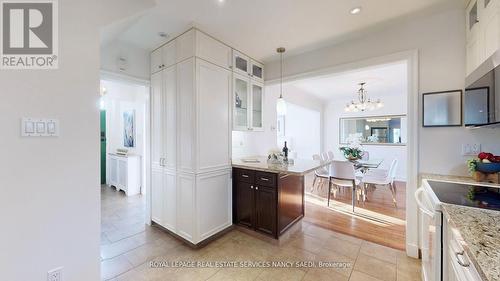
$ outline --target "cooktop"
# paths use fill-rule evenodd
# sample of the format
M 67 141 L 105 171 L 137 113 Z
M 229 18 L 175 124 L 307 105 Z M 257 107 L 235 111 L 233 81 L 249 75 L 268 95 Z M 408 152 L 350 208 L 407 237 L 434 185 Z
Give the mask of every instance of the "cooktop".
M 428 181 L 429 185 L 439 200 L 443 203 L 474 207 L 486 209 L 496 210 L 500 211 L 500 188 L 467 184 L 435 181 Z

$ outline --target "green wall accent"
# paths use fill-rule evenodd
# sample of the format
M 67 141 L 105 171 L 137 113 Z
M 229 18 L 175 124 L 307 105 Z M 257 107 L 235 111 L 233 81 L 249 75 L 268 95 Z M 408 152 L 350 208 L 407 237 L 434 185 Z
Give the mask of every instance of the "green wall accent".
M 106 111 L 101 109 L 100 114 L 100 129 L 101 149 L 101 184 L 105 184 L 106 182 Z

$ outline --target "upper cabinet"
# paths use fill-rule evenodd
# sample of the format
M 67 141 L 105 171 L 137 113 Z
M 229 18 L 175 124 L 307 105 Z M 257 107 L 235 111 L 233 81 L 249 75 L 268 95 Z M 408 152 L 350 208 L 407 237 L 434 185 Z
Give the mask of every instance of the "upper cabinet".
M 244 131 L 263 131 L 263 108 L 264 91 L 263 84 L 248 78 L 248 76 L 235 73 L 233 75 L 233 130 Z
M 173 41 L 155 50 L 151 54 L 151 74 L 167 68 L 175 64 L 177 60 L 177 54 L 176 52 L 177 48 L 176 43 Z
M 249 75 L 250 71 L 250 58 L 246 56 L 235 50 L 233 50 L 233 69 L 235 73 L 238 73 L 245 76 Z
M 197 30 L 196 35 L 196 52 L 197 56 L 209 62 L 227 69 L 230 69 L 232 64 L 232 49 L 228 46 Z
M 235 50 L 233 50 L 233 68 L 234 72 L 246 76 L 248 76 L 256 81 L 263 82 L 264 76 L 264 69 L 262 64 Z
M 488 58 L 500 48 L 500 0 L 471 0 L 466 9 L 466 75 L 470 74 Z
M 263 131 L 263 120 L 264 108 L 263 104 L 264 98 L 264 92 L 263 81 L 264 69 L 262 64 L 233 49 L 233 57 L 232 61 L 233 67 L 233 130 L 244 131 Z

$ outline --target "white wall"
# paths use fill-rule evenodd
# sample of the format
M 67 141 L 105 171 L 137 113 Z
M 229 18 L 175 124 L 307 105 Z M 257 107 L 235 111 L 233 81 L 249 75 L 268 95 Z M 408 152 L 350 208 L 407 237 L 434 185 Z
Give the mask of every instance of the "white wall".
M 65 281 L 79 281 L 100 280 L 99 266 L 100 223 L 99 154 L 99 32 L 96 20 L 91 20 L 101 7 L 99 1 L 88 0 L 84 1 L 59 1 L 59 70 L 0 70 L 1 99 L 0 106 L 0 118 L 2 126 L 0 145 L 0 212 L 1 229 L 0 234 L 0 280 L 19 281 L 41 281 L 47 279 L 47 271 L 63 265 L 63 275 Z M 56 138 L 20 138 L 20 121 L 22 117 L 55 118 L 60 120 L 60 136 Z
M 278 147 L 283 147 L 284 141 L 287 141 L 287 145 L 290 150 L 290 157 L 298 159 L 311 159 L 313 154 L 319 154 L 321 151 L 321 126 L 321 111 L 314 110 L 287 102 L 287 113 L 285 117 L 285 138 L 278 137 Z
M 325 146 L 325 151 L 330 150 L 334 152 L 336 158 L 343 158 L 343 154 L 339 151 L 339 147 L 345 146 L 340 144 L 339 133 L 339 119 L 347 117 L 384 116 L 382 115 L 406 115 L 407 103 L 407 91 L 399 93 L 389 93 L 375 98 L 381 98 L 384 104 L 383 108 L 377 109 L 370 111 L 353 113 L 344 111 L 345 105 L 351 100 L 347 99 L 339 99 L 328 103 L 325 109 L 324 116 L 325 122 L 324 126 Z M 398 159 L 398 163 L 397 180 L 406 181 L 407 164 L 406 166 L 407 150 L 406 146 L 370 145 L 364 145 L 363 149 L 368 152 L 371 159 L 385 159 L 379 168 L 388 169 L 393 159 Z M 402 139 L 406 139 L 405 135 Z
M 279 85 L 273 85 L 269 86 L 265 86 L 264 117 L 264 132 L 249 132 L 233 131 L 232 148 L 232 158 L 238 158 L 250 156 L 267 155 L 269 150 L 278 148 L 281 149 L 282 145 L 278 147 L 277 142 L 276 121 L 277 123 L 276 102 L 279 96 Z M 309 94 L 300 91 L 295 88 L 284 86 L 284 97 L 286 101 L 291 103 L 320 113 L 321 118 L 321 128 L 323 125 L 322 121 L 323 117 L 323 101 L 314 97 Z M 321 134 L 320 143 L 323 138 Z
M 462 1 L 457 1 L 456 6 L 426 14 L 412 17 L 395 24 L 371 31 L 360 38 L 328 47 L 291 57 L 286 57 L 284 70 L 287 77 L 334 66 L 386 55 L 408 50 L 418 49 L 419 55 L 419 93 L 464 88 L 465 76 L 465 14 Z M 459 127 L 441 128 L 422 128 L 419 123 L 419 166 L 420 172 L 429 173 L 461 175 L 468 174 L 465 162 L 469 157 L 461 156 L 461 144 L 466 143 L 481 143 L 483 151 L 490 151 L 500 155 L 500 129 L 485 129 L 471 130 Z M 272 80 L 279 77 L 279 61 L 266 64 L 266 80 Z M 419 105 L 414 105 L 418 107 L 421 116 L 421 109 Z
M 101 47 L 101 69 L 107 71 L 118 73 L 149 81 L 150 77 L 150 52 L 127 43 L 121 41 L 113 40 L 113 41 Z M 118 60 L 121 57 L 125 58 L 127 62 L 124 70 L 120 70 Z
M 106 94 L 104 97 L 106 113 L 107 149 L 108 152 L 116 152 L 116 149 L 128 149 L 129 153 L 144 156 L 144 145 L 145 137 L 144 133 L 145 123 L 145 116 L 146 96 L 148 89 L 146 86 L 137 85 L 121 82 L 102 80 L 100 85 L 106 89 Z M 123 113 L 129 110 L 135 110 L 136 147 L 131 148 L 124 148 L 124 128 Z

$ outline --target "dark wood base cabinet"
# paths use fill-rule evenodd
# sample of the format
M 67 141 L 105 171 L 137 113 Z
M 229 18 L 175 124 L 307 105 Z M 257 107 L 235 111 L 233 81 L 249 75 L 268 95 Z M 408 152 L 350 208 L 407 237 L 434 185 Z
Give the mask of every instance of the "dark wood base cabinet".
M 299 221 L 304 215 L 304 177 L 295 175 L 264 172 L 237 168 L 233 168 L 233 223 L 250 228 L 254 230 L 273 237 L 277 239 L 282 234 L 295 223 Z

